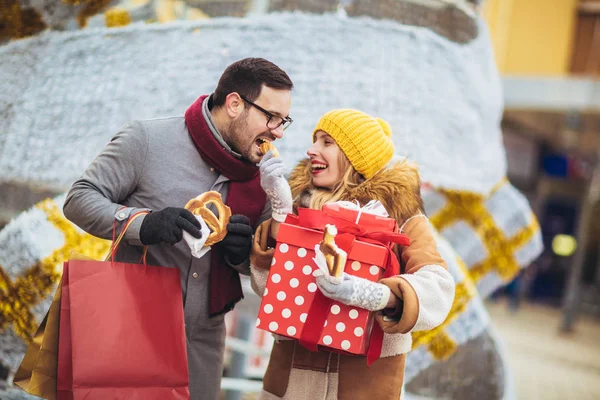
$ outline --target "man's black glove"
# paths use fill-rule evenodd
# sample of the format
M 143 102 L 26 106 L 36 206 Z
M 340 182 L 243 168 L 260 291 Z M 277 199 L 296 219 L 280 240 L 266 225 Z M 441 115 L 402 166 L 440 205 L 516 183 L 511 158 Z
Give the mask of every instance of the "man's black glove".
M 172 245 L 178 243 L 183 238 L 183 229 L 196 238 L 201 238 L 202 234 L 200 230 L 201 225 L 191 212 L 183 208 L 168 207 L 158 211 L 152 212 L 145 217 L 140 228 L 140 241 L 145 245 L 154 245 L 164 241 Z
M 237 265 L 242 263 L 249 257 L 252 245 L 252 240 L 253 230 L 247 216 L 237 214 L 231 216 L 229 223 L 227 225 L 227 235 L 218 245 L 222 248 L 228 261 L 233 265 Z

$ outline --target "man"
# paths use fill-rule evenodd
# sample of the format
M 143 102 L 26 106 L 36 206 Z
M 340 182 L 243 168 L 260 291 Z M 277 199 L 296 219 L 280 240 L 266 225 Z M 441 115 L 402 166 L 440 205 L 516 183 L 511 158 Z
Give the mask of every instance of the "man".
M 134 221 L 125 234 L 126 243 L 119 245 L 116 256 L 117 261 L 138 263 L 144 246 L 148 246 L 147 263 L 154 265 L 179 268 L 184 302 L 191 399 L 216 399 L 219 391 L 222 369 L 225 334 L 224 315 L 243 297 L 238 273 L 249 275 L 249 256 L 254 228 L 272 215 L 277 218 L 291 210 L 291 199 L 286 199 L 284 207 L 271 206 L 261 186 L 259 169 L 256 165 L 263 155 L 259 149 L 261 143 L 282 138 L 284 130 L 292 121 L 289 115 L 293 83 L 285 72 L 269 61 L 258 58 L 248 58 L 233 63 L 224 71 L 213 95 L 200 97 L 186 112 L 185 116 L 131 122 L 119 132 L 73 185 L 65 199 L 64 215 L 86 231 L 96 236 L 111 240 L 114 223 L 120 229 L 131 215 L 143 210 L 150 210 L 149 214 Z M 182 208 L 190 199 L 210 190 L 218 191 L 232 211 L 227 236 L 200 259 L 193 258 L 187 244 L 181 240 L 184 229 L 196 238 L 201 237 L 200 224 L 190 212 Z M 263 179 L 272 173 L 261 168 Z M 278 174 L 282 174 L 281 168 L 276 168 Z

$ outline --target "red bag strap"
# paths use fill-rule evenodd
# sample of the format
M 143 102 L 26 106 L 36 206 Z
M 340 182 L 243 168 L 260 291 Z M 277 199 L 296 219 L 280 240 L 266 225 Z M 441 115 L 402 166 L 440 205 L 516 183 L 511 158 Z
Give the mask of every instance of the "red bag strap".
M 112 233 L 113 242 L 109 253 L 106 257 L 104 261 L 109 261 L 114 262 L 114 256 L 119 245 L 127 230 L 135 220 L 139 217 L 150 213 L 147 211 L 139 211 L 131 216 L 128 220 L 117 238 L 115 240 L 116 230 L 116 218 L 113 227 L 113 235 Z M 145 266 L 146 264 L 147 246 L 144 245 L 143 254 L 140 260 Z

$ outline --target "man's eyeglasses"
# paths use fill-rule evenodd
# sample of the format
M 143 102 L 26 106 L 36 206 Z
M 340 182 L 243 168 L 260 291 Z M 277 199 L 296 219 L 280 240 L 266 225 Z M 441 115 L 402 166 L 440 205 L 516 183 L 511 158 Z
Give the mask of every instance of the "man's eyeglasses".
M 241 98 L 247 103 L 256 108 L 267 116 L 267 121 L 266 125 L 269 130 L 274 130 L 282 126 L 284 130 L 288 128 L 292 123 L 294 121 L 289 117 L 284 118 L 273 114 L 256 104 L 248 100 L 244 96 L 240 95 Z

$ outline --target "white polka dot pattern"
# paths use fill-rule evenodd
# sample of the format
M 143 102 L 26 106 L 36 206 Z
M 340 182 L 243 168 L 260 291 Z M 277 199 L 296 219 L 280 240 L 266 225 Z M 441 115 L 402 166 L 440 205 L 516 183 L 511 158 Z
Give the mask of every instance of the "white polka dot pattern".
M 307 244 L 301 247 L 286 243 L 277 244 L 275 255 L 272 262 L 271 274 L 264 292 L 262 303 L 256 323 L 257 327 L 271 332 L 298 339 L 309 317 L 309 313 L 316 295 L 322 296 L 312 274 L 316 267 L 312 261 L 314 253 Z M 367 338 L 365 334 L 370 320 L 368 311 L 351 307 L 335 302 L 330 307 L 328 317 L 323 321 L 321 337 L 318 344 L 356 354 L 365 354 L 368 347 Z M 364 263 L 352 259 L 346 267 L 346 272 L 371 281 L 379 280 L 382 270 L 374 262 Z

